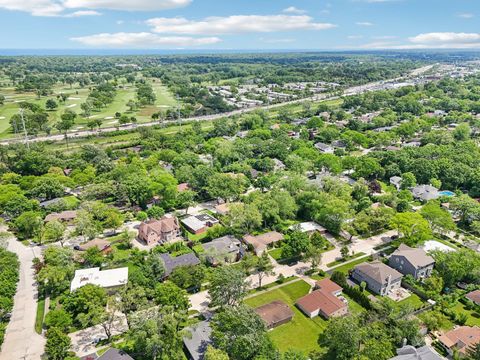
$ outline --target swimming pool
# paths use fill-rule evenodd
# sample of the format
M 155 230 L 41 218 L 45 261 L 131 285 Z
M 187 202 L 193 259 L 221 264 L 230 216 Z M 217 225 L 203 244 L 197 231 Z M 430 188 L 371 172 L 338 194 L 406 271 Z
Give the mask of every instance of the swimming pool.
M 444 196 L 454 196 L 455 194 L 454 192 L 447 190 L 443 191 L 441 191 L 440 190 L 439 195 Z

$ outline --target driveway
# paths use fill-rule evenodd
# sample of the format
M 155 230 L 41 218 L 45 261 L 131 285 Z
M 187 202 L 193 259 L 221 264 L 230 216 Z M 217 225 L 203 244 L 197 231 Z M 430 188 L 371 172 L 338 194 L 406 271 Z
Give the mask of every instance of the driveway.
M 34 327 L 36 315 L 37 303 L 37 291 L 32 260 L 36 256 L 34 252 L 39 250 L 32 247 L 26 247 L 14 238 L 10 238 L 8 244 L 8 250 L 17 254 L 20 262 L 20 277 L 16 294 L 14 298 L 14 305 L 10 322 L 7 327 L 4 341 L 0 355 L 0 360 L 40 360 L 44 351 L 45 339 L 40 335 L 35 332 Z
M 104 330 L 101 325 L 97 325 L 69 334 L 72 344 L 72 349 L 76 354 L 77 356 L 82 357 L 94 353 L 98 350 L 95 344 L 99 341 L 107 338 Z M 112 331 L 112 336 L 117 335 L 124 333 L 128 331 L 128 327 L 125 314 L 120 314 L 114 324 Z

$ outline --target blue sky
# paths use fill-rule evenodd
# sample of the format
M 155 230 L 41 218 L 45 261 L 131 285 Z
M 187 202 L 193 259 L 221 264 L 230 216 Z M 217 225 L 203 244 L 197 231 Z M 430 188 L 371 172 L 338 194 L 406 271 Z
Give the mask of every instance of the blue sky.
M 4 29 L 0 41 L 0 48 L 7 49 L 184 49 L 265 49 L 364 50 L 375 49 L 480 48 L 480 0 L 358 0 L 189 0 L 0 0 L 0 21 Z

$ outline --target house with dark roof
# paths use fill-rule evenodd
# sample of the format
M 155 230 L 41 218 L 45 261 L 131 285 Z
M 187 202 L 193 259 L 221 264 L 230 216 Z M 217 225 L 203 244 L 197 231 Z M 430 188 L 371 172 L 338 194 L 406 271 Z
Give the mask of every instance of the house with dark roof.
M 212 344 L 211 335 L 212 330 L 210 326 L 208 321 L 203 321 L 198 323 L 193 326 L 186 329 L 190 334 L 190 336 L 185 336 L 183 340 L 185 352 L 187 356 L 190 360 L 202 360 L 207 349 L 208 345 Z
M 77 216 L 77 212 L 73 210 L 69 210 L 67 211 L 63 211 L 59 213 L 52 213 L 46 216 L 44 220 L 45 224 L 46 223 L 56 220 L 62 222 L 69 223 L 73 222 L 76 218 Z
M 435 262 L 433 258 L 426 253 L 423 249 L 417 248 L 412 248 L 402 243 L 395 252 L 389 257 L 389 266 L 397 270 L 404 275 L 411 275 L 418 280 L 429 277 L 432 273 Z
M 401 287 L 401 280 L 403 276 L 400 272 L 386 265 L 380 261 L 374 261 L 370 263 L 363 263 L 355 266 L 351 275 L 352 278 L 359 283 L 364 282 L 367 284 L 368 289 L 377 294 L 384 296 Z
M 203 249 L 205 258 L 210 264 L 215 265 L 219 263 L 230 263 L 235 262 L 239 260 L 243 257 L 244 253 L 244 249 L 241 242 L 233 236 L 228 235 L 220 238 L 215 239 L 207 243 L 201 245 Z
M 154 219 L 150 220 L 146 222 L 142 222 L 139 227 L 138 238 L 143 241 L 148 245 L 152 245 L 156 243 L 162 244 L 173 240 L 179 237 L 181 234 L 180 226 L 177 218 L 170 216 L 165 216 L 158 220 Z
M 427 201 L 436 199 L 440 197 L 440 194 L 437 188 L 431 185 L 417 185 L 411 189 L 411 192 L 414 198 L 423 201 Z
M 184 254 L 173 258 L 170 254 L 164 254 L 160 254 L 160 258 L 162 259 L 164 264 L 165 272 L 164 276 L 166 277 L 170 275 L 174 269 L 178 267 L 185 266 L 192 266 L 199 265 L 200 261 L 195 254 L 191 253 Z
M 288 305 L 281 301 L 276 300 L 258 307 L 254 309 L 255 311 L 265 323 L 268 329 L 272 329 L 276 327 L 286 323 L 292 320 L 294 314 Z
M 100 356 L 97 360 L 135 360 L 125 352 L 122 350 L 117 349 L 113 348 L 109 348 L 105 353 Z
M 314 144 L 314 147 L 321 152 L 327 154 L 332 154 L 334 153 L 334 149 L 333 147 L 329 145 L 324 143 L 319 142 Z
M 340 286 L 329 279 L 322 279 L 316 283 L 314 291 L 303 297 L 297 300 L 296 305 L 304 314 L 311 318 L 320 315 L 326 319 L 333 317 L 337 317 L 345 315 L 348 313 L 348 304 L 346 299 L 341 296 L 342 290 L 343 290 Z

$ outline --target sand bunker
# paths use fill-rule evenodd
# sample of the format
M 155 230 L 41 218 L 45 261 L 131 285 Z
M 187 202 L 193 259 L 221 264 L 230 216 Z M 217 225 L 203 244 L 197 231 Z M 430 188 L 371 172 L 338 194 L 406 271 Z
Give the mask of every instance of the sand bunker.
M 65 107 L 68 108 L 72 108 L 78 105 L 76 104 L 71 104 Z

